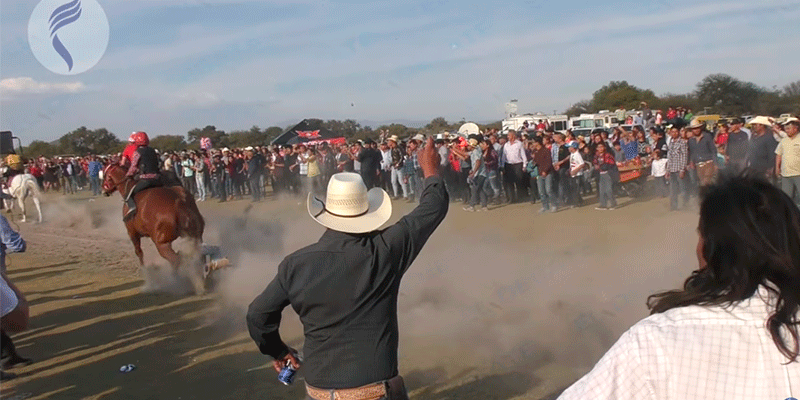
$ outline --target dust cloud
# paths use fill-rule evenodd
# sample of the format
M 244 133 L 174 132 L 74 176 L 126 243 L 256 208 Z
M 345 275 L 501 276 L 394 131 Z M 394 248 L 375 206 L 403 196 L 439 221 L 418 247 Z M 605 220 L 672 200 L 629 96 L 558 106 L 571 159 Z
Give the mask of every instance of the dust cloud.
M 454 203 L 446 219 L 424 248 L 404 278 L 399 303 L 401 369 L 419 378 L 419 385 L 472 370 L 484 376 L 519 372 L 530 373 L 542 367 L 556 365 L 575 375 L 587 371 L 626 329 L 649 314 L 644 302 L 649 294 L 678 286 L 696 265 L 691 252 L 696 239 L 692 214 L 652 213 L 652 206 L 639 205 L 628 214 L 594 213 L 583 210 L 533 217 L 530 209 L 522 208 L 493 213 L 466 214 Z M 292 211 L 275 213 L 279 218 L 264 220 L 255 215 L 227 219 L 209 229 L 225 256 L 235 260 L 235 267 L 224 272 L 218 288 L 225 313 L 237 316 L 232 321 L 242 327 L 247 304 L 268 285 L 284 256 L 317 240 L 324 230 L 291 203 Z M 299 342 L 302 331 L 294 313 L 287 308 L 281 335 Z M 404 205 L 395 208 L 393 222 L 411 209 Z
M 529 205 L 511 206 L 488 213 L 465 213 L 453 202 L 448 215 L 404 277 L 398 306 L 400 330 L 400 368 L 411 390 L 438 382 L 477 377 L 531 375 L 548 368 L 556 368 L 549 379 L 561 375 L 567 384 L 587 371 L 626 329 L 649 314 L 645 304 L 648 294 L 677 287 L 696 265 L 694 256 L 696 213 L 668 213 L 657 203 L 636 203 L 613 212 L 595 212 L 585 209 L 538 215 Z M 219 246 L 221 255 L 231 260 L 233 267 L 219 272 L 215 288 L 218 298 L 207 319 L 225 335 L 243 332 L 246 307 L 271 281 L 285 255 L 316 241 L 325 230 L 309 218 L 301 201 L 285 199 L 246 207 L 238 201 L 225 208 L 208 205 L 201 208 L 206 220 L 205 244 Z M 47 205 L 45 219 L 60 226 L 89 230 L 130 246 L 120 219 L 120 202 L 100 201 L 81 206 L 56 201 Z M 143 241 L 146 265 L 144 290 L 186 292 L 186 280 L 176 280 L 148 240 Z M 294 348 L 302 345 L 302 328 L 290 307 L 285 310 L 281 334 Z M 391 224 L 411 210 L 412 205 L 396 204 Z

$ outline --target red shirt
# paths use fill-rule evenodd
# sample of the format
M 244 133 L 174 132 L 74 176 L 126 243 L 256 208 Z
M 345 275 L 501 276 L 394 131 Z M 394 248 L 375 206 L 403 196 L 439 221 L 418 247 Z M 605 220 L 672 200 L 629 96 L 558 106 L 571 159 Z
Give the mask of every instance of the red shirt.
M 124 150 L 121 158 L 120 163 L 122 165 L 130 164 L 131 160 L 132 162 L 133 155 L 138 147 L 134 144 L 128 144 Z
M 30 168 L 30 174 L 37 178 L 42 176 L 42 170 L 36 166 L 34 165 L 33 164 Z
M 718 145 L 723 145 L 727 144 L 728 138 L 728 134 L 726 133 L 722 133 L 717 136 L 715 143 Z

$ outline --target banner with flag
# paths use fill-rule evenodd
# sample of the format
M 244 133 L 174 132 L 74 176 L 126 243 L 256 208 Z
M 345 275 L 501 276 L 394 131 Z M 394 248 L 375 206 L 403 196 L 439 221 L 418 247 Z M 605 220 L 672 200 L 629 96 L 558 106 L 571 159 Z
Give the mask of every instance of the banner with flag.
M 206 137 L 202 137 L 200 140 L 200 148 L 203 150 L 209 150 L 212 146 L 212 144 L 210 138 Z

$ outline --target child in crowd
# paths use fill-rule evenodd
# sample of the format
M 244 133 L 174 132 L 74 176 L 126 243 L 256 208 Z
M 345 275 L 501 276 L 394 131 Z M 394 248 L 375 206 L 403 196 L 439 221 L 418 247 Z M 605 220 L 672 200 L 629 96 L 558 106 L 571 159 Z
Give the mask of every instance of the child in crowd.
M 662 198 L 667 197 L 668 193 L 666 183 L 667 159 L 662 157 L 662 152 L 656 149 L 653 153 L 653 159 L 651 162 L 651 174 L 653 177 L 657 195 Z

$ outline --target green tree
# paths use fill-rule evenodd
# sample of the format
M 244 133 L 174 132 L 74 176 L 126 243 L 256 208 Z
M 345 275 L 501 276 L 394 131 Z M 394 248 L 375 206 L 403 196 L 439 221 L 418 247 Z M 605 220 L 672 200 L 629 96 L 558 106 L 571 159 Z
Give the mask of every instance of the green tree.
M 574 116 L 578 116 L 585 113 L 591 113 L 594 111 L 591 100 L 582 100 L 578 102 L 571 105 L 568 109 L 564 111 L 564 115 L 565 114 L 572 117 Z
M 187 144 L 184 136 L 180 135 L 161 135 L 155 137 L 150 140 L 150 146 L 161 151 L 166 152 L 175 152 L 184 150 L 187 146 Z
M 608 110 L 613 111 L 620 107 L 627 109 L 637 109 L 642 101 L 652 104 L 657 98 L 654 92 L 648 89 L 644 90 L 630 84 L 626 81 L 612 81 L 607 85 L 603 86 L 594 93 L 591 103 L 593 109 L 598 110 Z
M 254 125 L 249 131 L 237 131 L 231 132 L 228 136 L 228 142 L 229 146 L 242 148 L 242 147 L 261 145 L 266 144 L 266 133 L 257 126 Z
M 265 142 L 269 143 L 271 141 L 276 138 L 284 132 L 284 129 L 280 127 L 276 126 L 274 126 L 267 128 L 264 132 Z
M 115 151 L 121 146 L 122 142 L 115 135 L 104 128 L 94 130 L 90 130 L 83 126 L 63 136 L 59 140 L 59 147 L 62 152 L 80 155 L 89 153 L 94 154 L 107 154 Z
M 451 126 L 444 117 L 437 117 L 433 119 L 425 127 L 426 130 L 432 133 L 437 133 L 444 130 L 451 130 Z
M 783 89 L 782 100 L 789 110 L 786 112 L 792 113 L 796 116 L 800 116 L 800 80 L 787 84 Z
M 713 112 L 729 115 L 740 115 L 757 111 L 758 107 L 758 99 L 767 91 L 750 82 L 744 82 L 725 74 L 713 74 L 706 77 L 697 84 L 695 95 L 702 106 L 706 107 L 710 107 Z
M 53 143 L 49 143 L 44 141 L 38 140 L 34 140 L 27 146 L 22 149 L 22 153 L 29 157 L 38 157 L 42 155 L 46 157 L 51 157 L 61 153 L 61 151 L 58 145 Z

